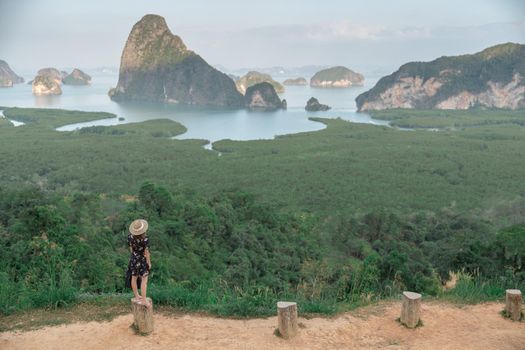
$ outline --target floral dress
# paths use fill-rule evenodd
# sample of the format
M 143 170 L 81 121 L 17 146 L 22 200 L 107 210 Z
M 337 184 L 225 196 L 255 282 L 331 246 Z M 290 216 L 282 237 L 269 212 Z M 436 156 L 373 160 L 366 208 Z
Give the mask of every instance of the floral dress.
M 149 238 L 140 239 L 130 234 L 128 236 L 128 245 L 132 248 L 132 252 L 130 258 L 128 266 L 128 275 L 137 276 L 147 276 L 149 273 L 149 269 L 145 255 L 145 251 L 149 246 Z

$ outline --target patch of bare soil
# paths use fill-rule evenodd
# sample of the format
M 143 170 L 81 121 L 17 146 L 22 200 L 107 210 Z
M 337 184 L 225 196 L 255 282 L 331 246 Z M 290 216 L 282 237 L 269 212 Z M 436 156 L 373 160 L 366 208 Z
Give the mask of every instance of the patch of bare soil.
M 0 333 L 0 349 L 68 349 L 284 349 L 401 349 L 424 350 L 428 349 L 525 350 L 525 322 L 513 322 L 499 315 L 504 305 L 500 303 L 488 303 L 463 307 L 435 302 L 423 303 L 422 308 L 423 326 L 412 330 L 397 323 L 401 307 L 400 302 L 390 302 L 366 307 L 331 318 L 300 319 L 300 333 L 296 338 L 287 341 L 274 335 L 277 322 L 276 318 L 242 320 L 224 319 L 188 314 L 179 315 L 155 314 L 155 331 L 148 336 L 136 335 L 130 327 L 133 320 L 131 314 L 118 317 L 108 322 L 82 322 L 27 331 L 13 331 Z

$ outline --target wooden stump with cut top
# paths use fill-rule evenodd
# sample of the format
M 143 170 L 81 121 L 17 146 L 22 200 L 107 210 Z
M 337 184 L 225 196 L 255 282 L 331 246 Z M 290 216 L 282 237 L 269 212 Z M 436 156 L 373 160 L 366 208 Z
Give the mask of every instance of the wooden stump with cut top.
M 506 292 L 506 300 L 505 311 L 507 316 L 511 319 L 518 322 L 521 318 L 521 313 L 522 295 L 520 290 L 514 289 L 507 289 Z
M 401 313 L 400 322 L 409 328 L 414 328 L 418 325 L 420 320 L 421 298 L 421 294 L 405 291 L 403 294 L 402 308 Z
M 139 299 L 132 298 L 131 300 L 132 310 L 134 318 L 134 325 L 137 331 L 141 334 L 150 334 L 153 330 L 153 306 L 151 298 L 147 298 L 148 303 L 152 306 L 149 307 L 141 302 L 143 301 Z
M 293 337 L 297 334 L 298 329 L 297 302 L 277 302 L 278 316 L 278 327 L 281 337 L 285 339 L 289 339 Z

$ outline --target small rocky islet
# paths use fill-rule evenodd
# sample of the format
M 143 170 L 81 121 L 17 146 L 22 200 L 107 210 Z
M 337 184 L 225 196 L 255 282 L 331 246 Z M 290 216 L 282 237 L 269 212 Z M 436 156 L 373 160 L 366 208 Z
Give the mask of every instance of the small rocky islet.
M 89 85 L 91 82 L 91 77 L 79 69 L 75 68 L 70 75 L 64 71 L 59 71 L 58 69 L 49 67 L 38 70 L 36 77 L 30 82 L 32 86 L 32 93 L 37 96 L 60 95 L 62 94 L 62 84 L 69 85 Z
M 272 85 L 277 93 L 284 93 L 285 89 L 283 85 L 275 80 L 268 74 L 262 73 L 255 71 L 251 71 L 246 74 L 238 79 L 236 82 L 236 86 L 240 93 L 245 94 L 248 88 L 259 83 L 266 82 Z
M 11 87 L 15 84 L 23 83 L 24 79 L 16 74 L 10 67 L 8 63 L 4 60 L 0 60 L 0 87 Z
M 364 76 L 361 74 L 342 66 L 338 66 L 324 69 L 316 73 L 310 80 L 310 86 L 314 88 L 346 88 L 355 86 L 359 86 L 363 85 L 364 80 Z
M 75 68 L 71 73 L 66 75 L 62 80 L 65 85 L 87 85 L 91 84 L 91 76 L 90 76 L 84 72 L 79 69 Z
M 36 76 L 31 83 L 32 85 L 32 93 L 37 96 L 60 95 L 63 93 L 61 87 L 63 74 L 59 70 L 55 68 L 43 68 L 38 71 Z
M 285 99 L 281 100 L 275 90 L 273 86 L 268 82 L 262 82 L 257 84 L 249 86 L 244 97 L 245 107 L 251 110 L 263 110 L 268 111 L 287 108 L 287 103 Z
M 331 107 L 327 105 L 323 104 L 320 103 L 316 98 L 312 97 L 307 101 L 306 107 L 305 105 L 305 110 L 310 112 L 325 111 L 326 111 L 332 108 Z
M 283 85 L 288 86 L 306 86 L 308 85 L 308 81 L 304 78 L 303 77 L 299 77 L 297 78 L 293 78 L 287 79 L 283 81 Z

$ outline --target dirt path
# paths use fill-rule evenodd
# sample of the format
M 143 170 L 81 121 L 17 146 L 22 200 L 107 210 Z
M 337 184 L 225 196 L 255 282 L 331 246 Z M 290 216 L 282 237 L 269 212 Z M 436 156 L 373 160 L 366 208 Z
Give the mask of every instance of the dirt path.
M 109 322 L 91 322 L 49 327 L 32 331 L 0 333 L 0 350 L 14 349 L 202 349 L 361 349 L 405 349 L 420 350 L 433 349 L 446 350 L 450 349 L 503 350 L 525 350 L 525 322 L 513 322 L 503 318 L 499 313 L 504 305 L 497 303 L 490 303 L 472 306 L 459 307 L 440 303 L 422 304 L 424 326 L 414 330 L 406 329 L 395 321 L 399 315 L 400 303 L 392 302 L 363 308 L 331 318 L 300 319 L 301 329 L 298 337 L 288 342 L 275 336 L 276 318 L 243 320 L 223 319 L 193 315 L 173 316 L 155 314 L 155 331 L 149 336 L 136 336 L 129 327 L 132 322 L 132 315 L 121 316 Z

